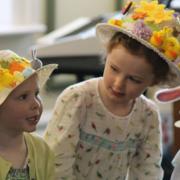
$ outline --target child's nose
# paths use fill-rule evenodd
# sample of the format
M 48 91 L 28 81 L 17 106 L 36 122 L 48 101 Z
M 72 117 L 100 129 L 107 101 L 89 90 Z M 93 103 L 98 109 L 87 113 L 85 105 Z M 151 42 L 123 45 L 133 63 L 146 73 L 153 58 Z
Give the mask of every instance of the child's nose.
M 125 83 L 126 81 L 124 77 L 123 76 L 120 76 L 116 77 L 114 85 L 116 90 L 123 90 L 125 87 Z
M 38 109 L 39 108 L 41 104 L 38 99 L 34 98 L 32 102 L 31 108 L 34 110 L 34 109 Z

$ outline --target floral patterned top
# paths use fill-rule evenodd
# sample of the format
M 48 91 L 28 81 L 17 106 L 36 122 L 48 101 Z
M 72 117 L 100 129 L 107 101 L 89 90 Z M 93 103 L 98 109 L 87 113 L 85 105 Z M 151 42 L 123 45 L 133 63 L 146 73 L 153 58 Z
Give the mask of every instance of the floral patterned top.
M 11 168 L 6 178 L 6 180 L 29 180 L 30 178 L 29 179 L 29 174 L 28 165 L 27 168 L 23 169 L 15 169 Z
M 98 83 L 100 78 L 95 78 L 68 87 L 59 97 L 57 100 L 53 114 L 46 130 L 44 138 L 54 151 L 56 158 L 56 179 L 61 180 L 126 180 L 161 180 L 163 173 L 160 165 L 162 156 L 161 151 L 161 138 L 159 119 L 159 114 L 157 111 L 157 107 L 149 100 L 143 96 L 138 97 L 131 112 L 126 116 L 122 117 L 112 114 L 104 105 L 100 97 L 98 90 Z

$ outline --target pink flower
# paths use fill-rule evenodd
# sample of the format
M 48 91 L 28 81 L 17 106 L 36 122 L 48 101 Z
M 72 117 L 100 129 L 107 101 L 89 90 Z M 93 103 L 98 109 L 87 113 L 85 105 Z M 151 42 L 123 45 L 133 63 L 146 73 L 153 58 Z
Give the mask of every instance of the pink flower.
M 132 33 L 141 38 L 145 40 L 149 40 L 152 35 L 152 33 L 151 29 L 147 26 L 146 25 L 143 21 L 144 20 L 138 20 L 134 25 L 132 32 Z

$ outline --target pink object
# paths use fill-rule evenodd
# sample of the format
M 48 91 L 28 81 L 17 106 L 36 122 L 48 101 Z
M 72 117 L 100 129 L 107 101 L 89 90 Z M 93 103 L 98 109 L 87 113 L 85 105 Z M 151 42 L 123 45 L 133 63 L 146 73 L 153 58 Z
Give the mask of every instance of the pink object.
M 180 100 L 180 86 L 178 86 L 178 87 L 170 89 L 161 90 L 156 93 L 156 99 L 162 102 L 173 102 L 179 100 Z

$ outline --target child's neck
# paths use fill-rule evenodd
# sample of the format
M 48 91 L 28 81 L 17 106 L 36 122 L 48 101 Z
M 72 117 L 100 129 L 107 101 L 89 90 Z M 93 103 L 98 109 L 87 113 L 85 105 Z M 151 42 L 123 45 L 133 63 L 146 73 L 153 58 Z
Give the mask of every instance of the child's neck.
M 5 133 L 1 131 L 0 134 L 0 149 L 3 148 L 10 148 L 18 146 L 22 144 L 23 144 L 24 140 L 24 138 L 23 133 L 14 134 L 12 133 Z
M 22 168 L 24 162 L 27 156 L 27 148 L 25 140 L 23 134 L 20 134 L 13 137 L 11 133 L 11 135 L 7 134 L 2 134 L 0 131 L 0 156 L 11 163 L 14 168 Z
M 105 93 L 104 95 L 103 83 L 102 79 L 99 83 L 99 87 L 98 88 L 101 99 L 104 104 L 109 111 L 114 114 L 118 116 L 126 116 L 132 111 L 135 101 L 136 100 L 132 100 L 128 102 L 126 102 L 122 103 L 124 102 L 117 103 L 119 102 L 114 103 L 114 102 L 109 100 L 108 98 L 107 100 Z

